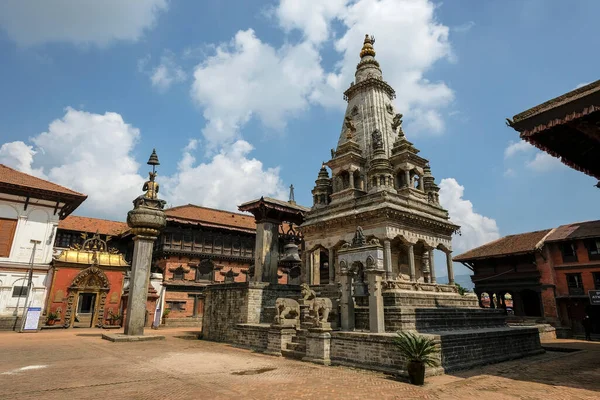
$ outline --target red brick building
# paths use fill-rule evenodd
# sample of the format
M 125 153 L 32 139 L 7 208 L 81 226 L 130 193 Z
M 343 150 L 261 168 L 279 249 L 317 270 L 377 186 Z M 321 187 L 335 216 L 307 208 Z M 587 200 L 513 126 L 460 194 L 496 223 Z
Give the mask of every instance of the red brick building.
M 582 331 L 581 321 L 586 313 L 592 318 L 593 332 L 600 333 L 600 306 L 590 305 L 589 290 L 600 290 L 600 220 L 565 225 L 552 229 L 507 236 L 454 257 L 454 261 L 461 262 L 473 271 L 472 281 L 475 285 L 475 291 L 480 300 L 490 295 L 489 307 L 506 307 L 506 294 L 510 294 L 515 316 L 546 321 L 556 326 L 566 328 L 576 335 Z
M 55 256 L 51 270 L 51 283 L 46 303 L 46 315 L 56 314 L 59 318 L 53 323 L 67 327 L 100 327 L 112 324 L 111 316 L 121 315 L 121 300 L 125 275 L 130 266 L 123 256 L 132 241 L 125 236 L 128 229 L 127 223 L 84 217 L 70 216 L 59 222 L 55 242 Z

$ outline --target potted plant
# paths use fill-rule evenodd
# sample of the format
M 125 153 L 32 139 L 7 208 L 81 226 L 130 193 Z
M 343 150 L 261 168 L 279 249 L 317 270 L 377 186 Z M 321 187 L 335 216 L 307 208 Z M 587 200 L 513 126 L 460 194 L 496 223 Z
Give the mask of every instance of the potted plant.
M 168 318 L 168 317 L 170 313 L 171 309 L 167 308 L 163 311 L 162 320 L 163 318 L 163 324 L 165 324 L 165 319 Z
M 121 314 L 117 313 L 115 314 L 111 314 L 111 321 L 112 325 L 119 325 L 119 321 L 121 320 L 122 316 Z
M 61 319 L 57 312 L 49 312 L 47 316 L 47 319 L 46 324 L 50 326 L 55 325 L 55 322 Z
M 437 365 L 437 361 L 434 355 L 438 352 L 434 340 L 421 335 L 413 334 L 415 333 L 398 332 L 396 337 L 392 340 L 402 356 L 407 360 L 407 370 L 409 377 L 410 383 L 416 385 L 424 385 L 425 369 L 425 365 L 433 367 Z

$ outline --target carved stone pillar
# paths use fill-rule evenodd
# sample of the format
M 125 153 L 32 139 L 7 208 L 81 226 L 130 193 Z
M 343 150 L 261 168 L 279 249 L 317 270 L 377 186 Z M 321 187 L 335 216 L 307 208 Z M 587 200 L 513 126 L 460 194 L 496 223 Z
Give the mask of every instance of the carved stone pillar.
M 435 265 L 434 262 L 434 253 L 435 249 L 430 249 L 429 254 L 429 258 L 431 283 L 436 283 Z
M 454 280 L 453 263 L 452 259 L 451 252 L 446 252 L 447 269 L 448 275 L 448 281 L 450 285 L 454 285 L 455 281 Z
M 410 244 L 409 243 L 407 247 L 408 253 L 408 257 L 410 272 L 409 271 L 410 277 L 410 281 L 413 282 L 416 280 L 415 262 L 414 253 L 414 245 Z
M 386 279 L 392 279 L 392 272 L 393 274 L 392 267 L 391 248 L 391 244 L 390 240 L 384 240 L 384 266 L 386 274 Z
M 351 171 L 349 171 L 349 184 L 350 188 L 354 188 L 355 186 L 354 177 L 354 173 Z
M 426 247 L 422 254 L 422 264 L 421 269 L 422 275 L 424 279 L 424 282 L 429 283 L 431 283 L 430 276 L 430 270 L 429 261 L 430 259 L 429 252 Z
M 329 283 L 331 284 L 335 282 L 335 252 L 333 248 L 329 248 L 329 252 L 328 256 L 329 262 Z
M 341 310 L 341 329 L 344 331 L 350 331 L 354 330 L 355 325 L 354 310 L 354 302 L 351 291 L 352 276 L 346 271 L 340 270 L 341 292 L 341 297 L 340 302 Z
M 255 270 L 253 280 L 255 282 L 261 282 L 278 283 L 278 270 L 279 248 L 278 234 L 279 222 L 266 219 L 257 221 L 255 249 Z
M 369 287 L 369 314 L 370 332 L 377 333 L 381 333 L 385 332 L 384 321 L 384 308 L 383 299 L 381 291 L 381 284 L 382 278 L 385 273 L 385 270 L 375 269 L 370 269 L 366 271 Z
M 410 177 L 410 171 L 406 170 L 405 173 L 405 178 L 404 187 L 410 187 L 411 178 Z

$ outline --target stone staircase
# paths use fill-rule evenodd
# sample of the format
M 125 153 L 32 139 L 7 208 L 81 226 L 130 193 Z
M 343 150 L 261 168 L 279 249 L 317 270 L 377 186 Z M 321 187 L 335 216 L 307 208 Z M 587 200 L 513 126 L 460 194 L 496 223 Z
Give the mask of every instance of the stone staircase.
M 287 348 L 282 351 L 282 355 L 286 357 L 300 360 L 305 357 L 306 353 L 306 330 L 302 329 L 298 329 L 296 334 L 292 338 L 292 342 L 287 344 Z

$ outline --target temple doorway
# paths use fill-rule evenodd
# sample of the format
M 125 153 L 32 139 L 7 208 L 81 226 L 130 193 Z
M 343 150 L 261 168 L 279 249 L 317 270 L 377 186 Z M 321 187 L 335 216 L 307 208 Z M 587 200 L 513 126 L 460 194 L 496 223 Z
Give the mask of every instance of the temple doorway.
M 75 320 L 73 326 L 77 328 L 87 328 L 91 327 L 94 320 L 95 320 L 94 316 L 96 299 L 96 293 L 79 293 L 78 300 L 77 311 L 75 316 Z

